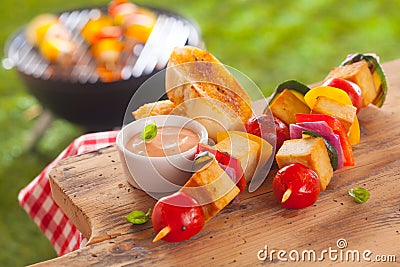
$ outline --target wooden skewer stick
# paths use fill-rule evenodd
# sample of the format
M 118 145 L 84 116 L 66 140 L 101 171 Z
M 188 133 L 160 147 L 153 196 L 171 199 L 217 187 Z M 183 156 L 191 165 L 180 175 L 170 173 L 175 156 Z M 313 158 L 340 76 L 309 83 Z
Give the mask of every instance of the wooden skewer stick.
M 153 240 L 153 242 L 156 242 L 163 238 L 170 233 L 172 229 L 171 228 L 168 224 L 167 226 L 166 226 L 162 229 L 161 229 Z
M 282 197 L 281 203 L 283 203 L 287 201 L 287 200 L 290 196 L 292 192 L 290 188 L 286 190 Z

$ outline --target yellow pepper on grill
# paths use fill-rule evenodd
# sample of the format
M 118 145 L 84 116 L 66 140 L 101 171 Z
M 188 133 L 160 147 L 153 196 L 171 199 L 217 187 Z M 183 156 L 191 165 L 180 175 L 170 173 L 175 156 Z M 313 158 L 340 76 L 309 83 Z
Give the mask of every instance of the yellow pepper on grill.
M 28 41 L 39 50 L 43 57 L 52 62 L 57 62 L 63 64 L 71 62 L 72 55 L 76 48 L 76 43 L 71 39 L 71 34 L 64 26 L 59 23 L 57 16 L 50 14 L 43 14 L 34 18 L 27 26 L 25 30 L 25 34 Z

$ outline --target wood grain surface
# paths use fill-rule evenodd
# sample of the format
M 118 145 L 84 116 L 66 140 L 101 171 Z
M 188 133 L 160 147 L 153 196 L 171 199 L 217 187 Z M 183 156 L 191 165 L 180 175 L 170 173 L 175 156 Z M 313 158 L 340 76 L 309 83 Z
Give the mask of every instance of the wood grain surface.
M 390 89 L 386 102 L 381 109 L 370 106 L 358 113 L 362 134 L 360 143 L 353 148 L 356 166 L 345 168 L 335 172 L 332 181 L 313 206 L 300 210 L 286 210 L 275 201 L 271 186 L 272 179 L 277 170 L 275 165 L 262 186 L 255 192 L 242 194 L 240 204 L 231 204 L 206 224 L 202 231 L 191 240 L 179 243 L 151 242 L 155 235 L 150 222 L 143 225 L 130 225 L 123 217 L 133 210 L 149 210 L 156 202 L 144 193 L 131 187 L 126 181 L 115 146 L 60 161 L 51 174 L 51 185 L 55 200 L 78 228 L 90 240 L 86 247 L 55 259 L 40 263 L 34 266 L 217 266 L 232 265 L 236 266 L 277 265 L 309 266 L 313 264 L 324 265 L 368 265 L 391 266 L 400 263 L 400 111 L 400 59 L 383 65 Z M 348 189 L 358 186 L 366 187 L 372 196 L 365 204 L 356 204 L 347 193 Z M 391 261 L 396 256 L 396 262 L 388 263 L 377 262 L 376 255 Z M 298 251 L 301 259 L 296 262 L 289 258 L 289 254 L 294 257 Z M 337 246 L 339 241 L 347 242 L 347 246 L 341 249 Z M 316 263 L 311 251 L 315 251 L 317 259 Z M 355 256 L 358 252 L 360 256 L 360 262 Z M 306 259 L 301 261 L 303 252 Z M 288 261 L 278 259 L 280 249 L 280 257 Z M 311 253 L 310 260 L 307 253 Z

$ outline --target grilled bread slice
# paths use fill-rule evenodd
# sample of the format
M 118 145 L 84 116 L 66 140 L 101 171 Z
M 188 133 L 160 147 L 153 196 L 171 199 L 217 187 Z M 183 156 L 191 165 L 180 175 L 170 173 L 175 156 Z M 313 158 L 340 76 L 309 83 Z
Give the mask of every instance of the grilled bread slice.
M 244 130 L 243 125 L 252 115 L 251 101 L 249 96 L 230 72 L 212 55 L 208 52 L 191 46 L 184 46 L 186 47 L 176 48 L 172 53 L 167 67 L 166 78 L 166 90 L 168 98 L 176 105 L 182 105 L 187 116 L 196 119 L 207 128 L 210 138 L 215 140 L 217 132 L 229 130 Z
M 159 101 L 145 104 L 137 109 L 138 110 L 133 111 L 132 114 L 136 120 L 147 117 L 151 116 L 162 115 L 173 115 L 186 116 L 186 114 L 183 109 L 182 105 L 176 105 L 172 102 L 169 100 L 161 100 L 163 101 Z
M 171 113 L 175 108 L 176 107 L 174 103 L 169 100 L 161 100 L 163 101 L 159 101 L 145 104 L 137 109 L 137 110 L 133 111 L 132 114 L 136 120 L 147 117 L 151 116 L 160 115 L 166 115 L 171 114 Z

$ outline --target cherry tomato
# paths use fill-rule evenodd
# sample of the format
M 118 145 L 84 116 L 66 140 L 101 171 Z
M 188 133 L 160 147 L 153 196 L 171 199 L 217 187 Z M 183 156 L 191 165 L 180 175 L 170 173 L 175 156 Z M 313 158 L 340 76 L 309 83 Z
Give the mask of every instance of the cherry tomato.
M 108 8 L 108 14 L 113 17 L 114 16 L 118 15 L 118 13 L 133 13 L 138 9 L 136 5 L 132 3 L 127 0 L 113 0 L 109 3 Z
M 276 139 L 276 150 L 278 150 L 282 145 L 284 141 L 290 139 L 289 127 L 277 117 L 273 116 L 273 125 L 272 123 L 271 116 L 264 114 L 263 115 L 255 116 L 251 117 L 245 124 L 246 132 L 250 133 L 265 139 L 266 140 L 271 143 L 274 143 Z
M 171 195 L 161 198 L 156 204 L 153 209 L 152 218 L 153 227 L 157 235 L 152 242 L 155 242 L 161 239 L 168 242 L 178 242 L 189 239 L 200 231 L 204 224 L 204 215 L 203 210 L 196 200 L 189 195 L 179 191 Z
M 311 169 L 299 163 L 295 163 L 286 166 L 279 170 L 273 180 L 273 191 L 278 202 L 284 207 L 290 209 L 301 209 L 313 205 L 316 201 L 320 193 L 320 185 L 318 175 Z
M 245 124 L 245 128 L 248 133 L 261 137 L 261 125 L 267 125 L 271 128 L 275 127 L 273 126 L 271 122 L 270 117 L 266 115 L 262 115 L 260 116 L 254 116 L 249 119 Z
M 323 86 L 329 86 L 337 88 L 342 90 L 346 92 L 349 96 L 351 100 L 353 105 L 357 108 L 357 113 L 363 105 L 363 101 L 362 92 L 359 86 L 356 84 L 350 81 L 340 78 L 331 78 L 324 82 Z

